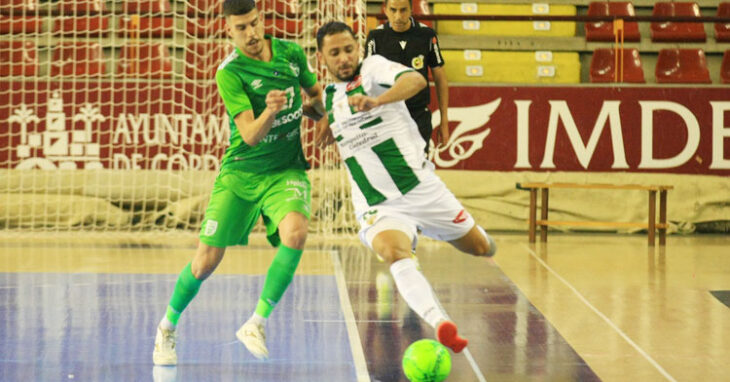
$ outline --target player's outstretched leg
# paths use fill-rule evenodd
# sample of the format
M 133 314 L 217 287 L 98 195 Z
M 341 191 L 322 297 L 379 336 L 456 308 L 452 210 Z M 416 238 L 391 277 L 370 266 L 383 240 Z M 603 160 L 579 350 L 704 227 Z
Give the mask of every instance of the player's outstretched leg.
M 456 249 L 474 256 L 491 257 L 495 255 L 497 250 L 497 246 L 495 241 L 492 236 L 485 232 L 483 228 L 475 224 L 467 233 L 467 234 L 457 239 L 449 241 Z
M 468 345 L 468 341 L 458 335 L 458 330 L 456 324 L 448 320 L 444 320 L 437 325 L 436 332 L 438 341 L 444 345 L 450 348 L 456 353 L 460 352 Z
M 196 295 L 202 283 L 215 269 L 222 259 L 226 248 L 211 247 L 200 243 L 195 258 L 182 270 L 178 278 L 166 312 L 159 324 L 156 332 L 153 359 L 154 365 L 177 365 L 176 342 L 176 328 L 181 314 Z M 198 275 L 193 274 L 193 263 Z
M 269 353 L 266 344 L 265 326 L 267 319 L 285 292 L 292 280 L 303 251 L 299 249 L 294 249 L 281 244 L 269 268 L 262 292 L 255 313 L 241 327 L 236 333 L 237 337 L 257 359 L 268 359 Z
M 153 354 L 153 361 L 155 365 L 177 365 L 177 356 L 175 348 L 176 342 L 175 330 L 181 313 L 195 296 L 199 290 L 202 280 L 198 280 L 193 274 L 191 270 L 191 262 L 181 272 L 177 281 L 165 315 L 158 326 L 155 340 L 155 344 Z
M 451 348 L 456 353 L 460 352 L 467 344 L 466 340 L 458 336 L 458 331 L 456 325 L 448 317 L 446 313 L 442 308 L 430 284 L 423 274 L 419 271 L 416 264 L 412 258 L 405 258 L 393 262 L 390 269 L 398 289 L 400 293 L 411 309 L 412 309 L 431 326 L 436 329 L 437 339 L 444 345 Z

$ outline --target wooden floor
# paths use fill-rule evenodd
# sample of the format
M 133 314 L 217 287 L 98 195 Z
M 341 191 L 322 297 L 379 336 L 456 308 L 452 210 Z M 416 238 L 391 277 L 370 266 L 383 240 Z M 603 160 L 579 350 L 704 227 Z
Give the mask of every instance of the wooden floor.
M 178 346 L 180 362 L 177 368 L 153 369 L 151 358 L 155 325 L 163 313 L 177 274 L 194 253 L 191 246 L 96 245 L 91 242 L 0 241 L 0 380 L 165 380 L 330 381 L 406 381 L 400 369 L 401 354 L 412 341 L 433 337 L 433 330 L 412 313 L 399 297 L 386 267 L 358 243 L 312 244 L 306 252 L 293 284 L 272 316 L 267 335 L 272 355 L 270 363 L 256 361 L 237 344 L 233 333 L 254 307 L 273 250 L 265 247 L 231 248 L 217 271 L 183 315 Z M 647 248 L 645 235 L 581 235 L 551 234 L 548 244 L 528 245 L 526 234 L 496 234 L 499 251 L 494 260 L 469 257 L 439 242 L 421 241 L 418 250 L 419 263 L 447 311 L 470 342 L 471 363 L 465 354 L 452 354 L 453 369 L 448 381 L 728 381 L 725 368 L 730 358 L 730 309 L 727 302 L 730 289 L 730 235 L 669 236 L 666 247 Z

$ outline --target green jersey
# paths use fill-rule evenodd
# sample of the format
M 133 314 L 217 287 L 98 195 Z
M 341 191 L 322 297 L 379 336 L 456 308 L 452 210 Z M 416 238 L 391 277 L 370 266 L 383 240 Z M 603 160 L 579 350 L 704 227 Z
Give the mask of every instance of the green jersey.
M 304 157 L 301 144 L 300 129 L 302 114 L 302 98 L 300 92 L 301 87 L 308 88 L 314 85 L 317 80 L 309 65 L 302 49 L 297 44 L 268 36 L 271 42 L 272 58 L 267 62 L 252 59 L 246 56 L 237 48 L 221 63 L 216 74 L 216 82 L 230 120 L 230 144 L 222 160 L 221 168 L 228 168 L 257 173 L 294 168 L 305 169 L 308 165 Z M 268 134 L 256 146 L 250 146 L 244 142 L 233 120 L 241 112 L 252 110 L 256 119 L 266 109 L 266 94 L 272 90 L 286 91 L 288 103 L 277 115 Z

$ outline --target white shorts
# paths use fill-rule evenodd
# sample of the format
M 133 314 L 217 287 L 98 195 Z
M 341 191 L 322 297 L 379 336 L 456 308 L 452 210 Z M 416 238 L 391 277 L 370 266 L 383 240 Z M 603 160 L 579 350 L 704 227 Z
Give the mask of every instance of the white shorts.
M 413 248 L 415 248 L 419 231 L 426 236 L 443 241 L 451 241 L 465 236 L 475 224 L 474 220 L 448 188 L 434 173 L 405 195 L 370 207 L 363 211 L 356 211 L 360 228 L 359 236 L 362 242 L 372 249 L 372 241 L 378 233 L 387 230 L 400 230 L 411 238 Z

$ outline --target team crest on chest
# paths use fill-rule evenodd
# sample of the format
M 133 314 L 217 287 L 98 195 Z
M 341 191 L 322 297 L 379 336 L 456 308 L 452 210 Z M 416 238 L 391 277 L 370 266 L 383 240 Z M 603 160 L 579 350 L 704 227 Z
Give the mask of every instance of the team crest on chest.
M 414 69 L 419 70 L 423 68 L 424 64 L 424 56 L 422 55 L 418 55 L 412 59 L 411 65 Z
M 297 65 L 293 63 L 289 63 L 290 68 L 294 74 L 295 77 L 298 77 L 300 73 L 300 69 Z

